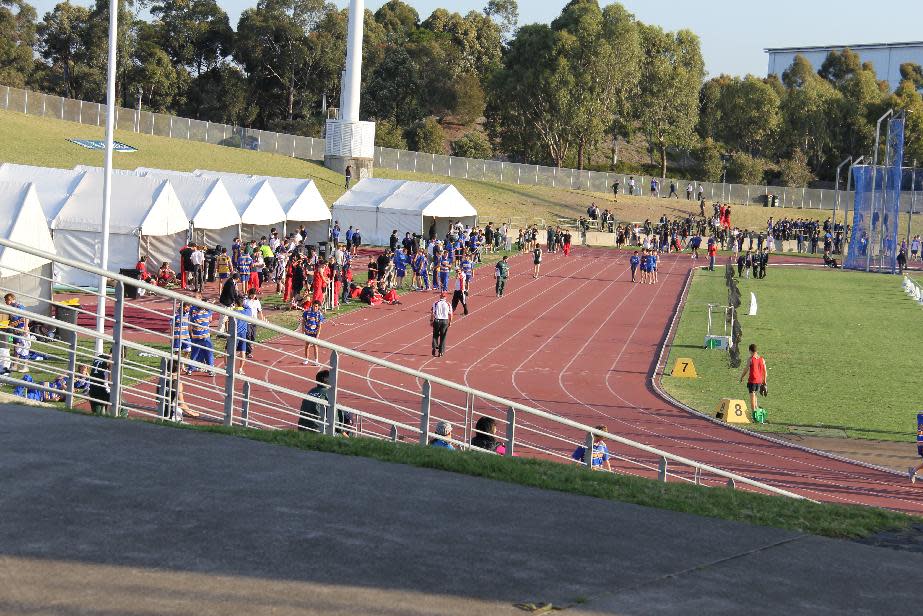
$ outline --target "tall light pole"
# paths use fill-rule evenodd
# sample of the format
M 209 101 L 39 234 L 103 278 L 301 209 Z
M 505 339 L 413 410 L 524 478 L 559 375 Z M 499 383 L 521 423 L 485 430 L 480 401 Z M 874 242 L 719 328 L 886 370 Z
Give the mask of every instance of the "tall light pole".
M 109 245 L 109 228 L 110 224 L 112 168 L 115 114 L 115 80 L 117 53 L 117 20 L 119 5 L 118 0 L 109 0 L 109 22 L 107 80 L 107 101 L 104 173 L 103 201 L 102 206 L 100 268 L 104 270 L 108 269 Z M 106 276 L 100 276 L 99 283 L 99 293 L 97 309 L 97 332 L 103 335 L 105 327 L 106 295 L 107 280 Z M 103 341 L 101 336 L 96 339 L 95 350 L 97 355 L 103 353 Z
M 835 199 L 833 211 L 833 224 L 836 225 L 838 207 L 840 202 L 840 173 L 843 166 L 853 162 L 853 157 L 851 156 L 847 158 L 847 159 L 840 163 L 836 169 L 835 190 Z
M 348 13 L 347 52 L 345 66 L 342 75 L 339 109 L 339 117 L 326 120 L 325 141 L 325 166 L 341 173 L 350 167 L 353 177 L 360 179 L 371 176 L 373 172 L 375 145 L 375 123 L 360 120 L 360 109 L 363 40 L 365 8 L 365 0 L 350 0 Z
M 874 220 L 875 208 L 875 199 L 876 187 L 878 176 L 878 162 L 880 138 L 880 131 L 881 123 L 889 116 L 893 113 L 894 109 L 890 109 L 880 117 L 876 123 L 876 130 L 875 145 L 873 153 L 872 178 L 872 186 L 870 206 L 870 223 Z M 871 266 L 872 246 L 872 230 L 870 227 L 869 231 L 867 245 L 867 255 L 866 272 L 870 271 Z

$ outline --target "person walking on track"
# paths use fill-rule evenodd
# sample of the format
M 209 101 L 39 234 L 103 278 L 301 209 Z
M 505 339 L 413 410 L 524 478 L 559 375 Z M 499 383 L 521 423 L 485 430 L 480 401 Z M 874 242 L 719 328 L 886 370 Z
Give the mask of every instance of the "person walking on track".
M 917 451 L 919 456 L 923 459 L 923 413 L 918 413 L 917 418 L 917 422 L 918 426 L 917 431 Z M 923 461 L 919 464 L 909 468 L 909 476 L 911 483 L 916 483 L 917 474 L 923 469 Z
M 540 268 L 542 260 L 542 251 L 540 246 L 536 244 L 532 252 L 533 256 L 533 261 L 534 267 L 533 274 L 533 278 L 537 279 L 539 276 Z
M 302 315 L 301 332 L 306 336 L 313 339 L 319 338 L 322 326 L 325 320 L 324 314 L 321 309 L 321 302 L 315 299 L 310 308 L 304 310 Z M 319 353 L 317 345 L 314 343 L 306 341 L 304 345 L 304 358 L 303 365 L 309 365 L 312 361 L 310 358 L 310 350 L 313 349 L 314 353 L 314 363 L 319 363 Z
M 767 384 L 767 371 L 765 359 L 758 354 L 756 343 L 749 346 L 750 357 L 740 377 L 740 382 L 743 382 L 744 377 L 748 377 L 748 384 L 747 386 L 750 397 L 751 407 L 751 411 L 755 412 L 758 408 L 757 403 L 757 394 L 761 392 L 765 395 Z
M 495 268 L 496 284 L 496 295 L 498 298 L 503 296 L 505 288 L 506 282 L 509 276 L 509 269 L 508 256 L 504 255 L 501 260 L 497 263 Z
M 467 316 L 469 312 L 467 303 L 468 289 L 468 281 L 465 274 L 461 268 L 456 271 L 456 277 L 454 290 L 451 304 L 453 312 L 457 309 L 459 302 L 462 306 L 465 314 Z
M 434 304 L 431 311 L 430 320 L 433 329 L 432 350 L 432 355 L 442 357 L 445 352 L 446 337 L 448 329 L 451 324 L 453 315 L 451 307 L 446 300 L 447 293 L 442 292 L 439 299 Z

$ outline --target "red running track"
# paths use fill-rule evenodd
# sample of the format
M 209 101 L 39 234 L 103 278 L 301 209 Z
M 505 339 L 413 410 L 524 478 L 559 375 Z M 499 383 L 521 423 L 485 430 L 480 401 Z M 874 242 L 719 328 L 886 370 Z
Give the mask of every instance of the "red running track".
M 326 326 L 323 339 L 590 425 L 602 423 L 621 436 L 823 501 L 877 506 L 923 514 L 923 491 L 909 483 L 905 476 L 834 458 L 724 426 L 665 401 L 649 385 L 663 339 L 678 306 L 692 262 L 687 255 L 662 257 L 659 285 L 631 284 L 626 254 L 606 249 L 577 248 L 570 257 L 546 255 L 541 278 L 532 280 L 530 261 L 525 257 L 512 258 L 512 275 L 503 298 L 494 297 L 492 268 L 476 271 L 468 317 L 459 316 L 449 332 L 446 357 L 431 357 L 428 316 L 434 293 L 407 293 L 399 306 L 383 306 L 351 313 Z M 340 403 L 415 424 L 416 418 L 377 401 L 382 398 L 417 409 L 420 399 L 397 388 L 419 391 L 420 384 L 393 372 L 348 360 L 342 363 L 341 384 L 353 394 L 341 394 Z M 257 349 L 255 371 L 248 362 L 247 373 L 300 391 L 306 382 L 295 376 L 281 379 L 278 368 L 309 378 L 315 369 L 301 366 L 299 342 L 277 341 L 279 350 Z M 655 474 L 656 461 L 616 445 L 617 469 L 648 476 Z M 434 390 L 434 395 L 457 405 L 434 404 L 433 416 L 464 424 L 463 401 Z M 533 443 L 562 454 L 570 445 L 538 437 Z M 474 416 L 486 411 L 498 417 L 498 410 L 478 401 Z M 253 396 L 274 396 L 285 406 L 298 404 L 265 390 Z M 568 438 L 580 441 L 580 434 L 568 434 Z

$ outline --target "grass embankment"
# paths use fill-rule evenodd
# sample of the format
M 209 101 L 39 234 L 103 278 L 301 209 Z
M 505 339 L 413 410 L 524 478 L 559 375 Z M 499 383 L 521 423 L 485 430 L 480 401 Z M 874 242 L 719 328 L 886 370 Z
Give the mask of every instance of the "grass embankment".
M 521 458 L 504 458 L 481 453 L 440 450 L 416 445 L 358 438 L 346 439 L 292 431 L 265 431 L 237 428 L 181 425 L 187 429 L 224 434 L 300 449 L 371 458 L 377 460 L 446 471 L 522 485 L 763 526 L 768 526 L 838 538 L 863 538 L 883 531 L 905 529 L 922 520 L 903 514 L 867 507 L 820 504 L 723 488 L 710 488 L 678 483 L 664 483 L 636 477 L 588 471 L 584 468 L 550 461 Z
M 659 219 L 664 214 L 670 217 L 699 212 L 697 205 L 692 201 L 620 196 L 615 204 L 611 194 L 556 188 L 473 181 L 419 173 L 376 169 L 376 177 L 454 184 L 477 209 L 482 222 L 499 222 L 517 218 L 530 222 L 538 218 L 552 224 L 559 218 L 577 218 L 584 215 L 589 204 L 595 201 L 599 207 L 611 209 L 618 220 L 630 222 Z M 133 169 L 142 166 L 189 171 L 199 168 L 233 172 L 314 179 L 324 199 L 330 204 L 344 193 L 342 178 L 315 161 L 307 161 L 276 154 L 257 152 L 197 142 L 116 130 L 115 139 L 139 148 L 135 153 L 116 153 L 114 163 L 117 168 Z M 0 140 L 5 146 L 0 161 L 65 168 L 81 164 L 101 166 L 103 162 L 103 153 L 85 149 L 65 140 L 69 138 L 103 139 L 103 128 L 0 110 Z M 770 210 L 757 206 L 734 206 L 733 221 L 742 228 L 762 229 L 770 213 L 777 218 L 787 216 L 823 220 L 830 214 L 825 211 L 775 208 Z M 921 220 L 914 233 L 923 233 Z
M 853 272 L 772 267 L 764 280 L 739 280 L 742 300 L 741 314 L 746 316 L 751 292 L 756 293 L 759 310 L 756 317 L 741 316 L 743 360 L 750 343 L 756 343 L 766 358 L 769 376 L 769 396 L 760 402 L 768 412 L 768 425 L 751 424 L 751 428 L 774 431 L 809 431 L 818 435 L 912 442 L 915 432 L 915 414 L 919 408 L 918 352 L 923 344 L 923 315 L 918 304 L 905 296 L 898 277 Z M 665 389 L 676 398 L 705 413 L 713 414 L 721 397 L 747 399 L 745 387 L 738 382 L 741 369 L 728 369 L 726 352 L 703 350 L 708 303 L 727 304 L 723 267 L 715 272 L 696 271 L 666 367 L 669 372 L 679 356 L 694 359 L 698 379 L 662 378 Z M 717 315 L 716 325 L 721 328 L 721 317 Z

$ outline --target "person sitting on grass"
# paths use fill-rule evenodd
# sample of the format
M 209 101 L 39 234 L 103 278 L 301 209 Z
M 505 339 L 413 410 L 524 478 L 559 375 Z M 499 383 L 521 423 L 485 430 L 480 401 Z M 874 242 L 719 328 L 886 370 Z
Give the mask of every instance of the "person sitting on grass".
M 591 468 L 595 471 L 605 470 L 611 472 L 610 454 L 606 444 L 602 437 L 598 435 L 594 435 L 592 453 Z M 572 454 L 572 458 L 580 463 L 585 463 L 586 446 L 578 446 Z M 607 425 L 598 425 L 593 428 L 601 432 L 608 432 Z
M 142 256 L 138 261 L 135 268 L 137 272 L 138 279 L 144 282 L 149 283 L 154 283 L 153 277 L 147 272 L 146 257 Z
M 177 279 L 175 271 L 171 269 L 168 262 L 163 262 L 158 272 L 157 281 L 157 285 L 160 287 L 171 287 L 177 285 Z
M 324 403 L 328 402 L 327 391 L 329 380 L 329 370 L 324 369 L 316 373 L 315 380 L 317 384 L 307 393 L 308 397 L 302 400 L 299 413 L 298 426 L 298 431 L 309 431 L 323 433 L 323 422 L 326 407 Z
M 506 454 L 506 447 L 496 436 L 497 430 L 496 421 L 492 418 L 484 416 L 477 420 L 475 427 L 475 434 L 471 441 L 472 447 L 488 451 L 492 451 L 502 456 Z
M 832 257 L 829 250 L 824 252 L 823 259 L 825 266 L 833 268 L 839 268 L 838 263 L 836 259 Z
M 445 421 L 441 421 L 437 423 L 435 430 L 437 437 L 430 441 L 430 446 L 452 450 L 456 450 L 452 443 L 444 439 L 451 439 L 452 431 L 452 427 L 450 423 Z

